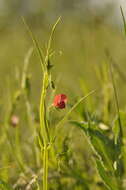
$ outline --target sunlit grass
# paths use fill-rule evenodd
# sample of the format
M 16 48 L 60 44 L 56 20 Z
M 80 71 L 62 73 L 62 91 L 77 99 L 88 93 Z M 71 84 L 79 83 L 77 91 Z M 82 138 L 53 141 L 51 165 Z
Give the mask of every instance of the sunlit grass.
M 4 45 L 0 47 L 1 51 L 1 79 L 0 86 L 1 90 L 0 111 L 1 115 L 0 142 L 1 157 L 0 172 L 0 189 L 5 190 L 17 189 L 24 190 L 62 190 L 66 189 L 71 190 L 87 190 L 91 189 L 102 190 L 123 190 L 126 186 L 125 179 L 126 175 L 125 168 L 126 167 L 125 132 L 126 119 L 125 112 L 125 72 L 123 68 L 125 68 L 125 38 L 118 30 L 107 25 L 93 26 L 74 23 L 69 23 L 66 25 L 59 18 L 54 26 L 40 30 L 36 29 L 25 20 L 20 31 L 17 30 L 12 36 L 3 36 Z M 68 100 L 64 109 L 56 108 L 53 103 L 54 95 L 63 93 L 67 95 Z M 122 8 L 121 11 L 125 27 L 125 18 Z M 83 135 L 82 130 L 85 132 L 86 136 Z

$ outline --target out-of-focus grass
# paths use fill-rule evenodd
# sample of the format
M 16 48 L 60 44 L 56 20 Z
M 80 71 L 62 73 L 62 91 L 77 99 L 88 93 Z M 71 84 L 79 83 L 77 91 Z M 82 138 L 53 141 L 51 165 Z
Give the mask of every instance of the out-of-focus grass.
M 91 86 L 98 85 L 95 72 L 95 67 L 102 64 L 106 61 L 105 50 L 106 48 L 109 49 L 110 53 L 122 70 L 125 66 L 125 42 L 124 37 L 119 29 L 112 27 L 108 25 L 92 23 L 87 24 L 79 23 L 75 20 L 73 23 L 70 19 L 70 22 L 63 20 L 60 24 L 57 31 L 55 35 L 55 39 L 53 45 L 55 51 L 55 55 L 53 58 L 54 65 L 57 65 L 53 68 L 56 77 L 65 76 L 61 81 L 59 86 L 65 86 L 66 89 L 71 89 L 72 92 L 77 94 L 77 92 L 80 93 L 79 80 L 81 78 L 85 79 Z M 23 61 L 25 54 L 30 46 L 32 46 L 32 43 L 24 27 L 20 21 L 19 24 L 15 26 L 10 26 L 3 32 L 1 32 L 1 44 L 0 48 L 1 52 L 0 62 L 1 78 L 2 78 L 1 85 L 3 80 L 6 81 L 9 76 L 14 84 L 15 78 L 21 70 Z M 32 77 L 31 77 L 33 89 L 36 88 L 33 93 L 38 93 L 38 88 L 40 84 L 40 66 L 37 59 L 35 52 L 31 58 L 29 70 L 31 71 Z M 42 24 L 39 28 L 33 25 L 32 26 L 35 34 L 39 40 L 40 45 L 43 47 L 48 38 L 49 31 L 49 27 Z M 37 72 L 37 76 L 36 77 L 32 71 Z M 75 75 L 77 76 L 76 81 L 75 79 Z M 11 46 L 8 45 L 11 44 Z
M 109 80 L 101 83 L 96 73 L 108 60 L 105 54 L 105 50 L 108 49 L 110 54 L 125 76 L 125 64 L 126 56 L 125 52 L 126 44 L 125 38 L 119 28 L 100 22 L 94 20 L 88 23 L 83 23 L 83 20 L 68 20 L 64 18 L 58 27 L 53 42 L 53 47 L 55 53 L 51 61 L 55 65 L 52 71 L 54 79 L 57 83 L 57 92 L 67 94 L 69 99 L 69 104 L 73 104 L 77 98 L 93 89 L 99 88 L 96 94 L 90 99 L 94 102 L 90 111 L 95 115 L 99 116 L 98 120 L 104 121 L 102 116 L 103 106 L 105 102 L 103 97 L 109 84 Z M 33 46 L 32 42 L 25 28 L 20 19 L 19 19 L 17 24 L 11 23 L 0 31 L 0 74 L 1 78 L 0 83 L 0 131 L 1 139 L 4 138 L 0 144 L 1 158 L 1 167 L 0 177 L 12 184 L 16 184 L 17 181 L 22 178 L 21 185 L 27 184 L 31 181 L 33 173 L 37 174 L 43 172 L 39 170 L 40 166 L 40 159 L 34 155 L 38 155 L 38 149 L 33 150 L 33 136 L 36 134 L 34 128 L 39 126 L 37 118 L 30 127 L 26 111 L 26 107 L 24 97 L 21 97 L 18 101 L 15 112 L 20 117 L 19 132 L 21 155 L 20 155 L 24 162 L 26 168 L 25 177 L 20 177 L 22 172 L 16 159 L 15 151 L 11 148 L 9 139 L 4 137 L 6 124 L 5 122 L 6 116 L 11 108 L 12 100 L 16 91 L 20 89 L 21 78 L 24 62 L 24 58 L 29 48 Z M 101 190 L 105 189 L 98 176 L 93 165 L 92 154 L 89 146 L 79 130 L 67 124 L 66 126 L 61 128 L 58 139 L 50 160 L 50 173 L 49 178 L 52 189 L 72 189 L 79 190 L 83 189 L 88 190 L 86 183 L 92 189 Z M 34 51 L 29 61 L 30 61 L 28 71 L 30 78 L 30 84 L 31 88 L 29 100 L 33 112 L 35 109 L 35 117 L 37 117 L 38 106 L 39 102 L 41 85 L 41 67 L 35 51 Z M 28 20 L 33 32 L 37 38 L 41 47 L 45 50 L 45 42 L 47 42 L 51 25 L 48 23 L 32 24 L 35 22 Z M 125 82 L 119 75 L 118 71 L 116 69 L 114 72 L 119 99 L 120 107 L 125 110 Z M 114 103 L 110 96 L 112 109 L 105 120 L 106 124 L 111 124 L 115 114 Z M 80 105 L 78 110 L 70 118 L 82 118 L 81 116 L 76 114 L 81 112 L 84 106 L 86 112 L 91 102 L 90 100 L 87 104 Z M 9 125 L 8 132 L 13 141 L 17 131 Z M 56 111 L 54 112 L 55 123 L 65 112 L 60 113 Z M 57 155 L 55 160 L 54 153 Z M 109 75 L 106 76 L 108 79 Z

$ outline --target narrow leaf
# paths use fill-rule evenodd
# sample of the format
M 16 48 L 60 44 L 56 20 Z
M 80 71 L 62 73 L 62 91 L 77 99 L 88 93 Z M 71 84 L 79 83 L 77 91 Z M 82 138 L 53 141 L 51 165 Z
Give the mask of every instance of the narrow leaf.
M 111 175 L 106 171 L 102 163 L 102 162 L 97 159 L 96 161 L 97 169 L 99 173 L 100 176 L 108 189 L 109 190 L 118 190 L 118 186 L 115 179 L 113 179 Z
M 122 7 L 120 6 L 121 13 L 123 21 L 124 28 L 125 36 L 126 34 L 126 21 L 123 11 Z
M 95 92 L 97 91 L 95 90 L 92 91 L 85 96 L 83 97 L 74 104 L 72 108 L 68 111 L 61 121 L 59 121 L 59 122 L 56 126 L 56 128 L 63 124 L 68 118 L 72 111 L 83 101 Z
M 26 22 L 23 16 L 22 19 L 22 20 L 24 24 L 25 25 L 27 30 L 28 30 L 29 35 L 30 35 L 34 45 L 38 53 L 40 60 L 41 65 L 43 72 L 45 69 L 44 60 L 43 56 L 44 58 L 42 51 L 39 46 L 38 41 L 37 41 L 35 36 Z

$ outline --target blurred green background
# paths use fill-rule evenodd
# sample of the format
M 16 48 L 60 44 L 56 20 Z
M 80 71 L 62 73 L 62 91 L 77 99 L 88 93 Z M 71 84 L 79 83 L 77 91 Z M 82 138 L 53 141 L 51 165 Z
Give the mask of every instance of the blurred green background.
M 116 84 L 118 93 L 120 108 L 125 110 L 126 101 L 125 97 L 126 89 L 125 83 L 126 74 L 125 70 L 126 66 L 126 40 L 124 34 L 120 10 L 119 6 L 115 5 L 113 1 L 101 6 L 97 6 L 90 1 L 84 0 L 47 0 L 43 1 L 39 0 L 0 0 L 0 74 L 1 78 L 0 83 L 0 110 L 1 134 L 2 134 L 4 123 L 4 119 L 6 119 L 6 114 L 11 106 L 11 100 L 16 91 L 20 88 L 21 76 L 24 64 L 24 60 L 29 48 L 33 47 L 32 41 L 21 19 L 21 15 L 24 17 L 35 35 L 41 47 L 45 50 L 46 45 L 48 40 L 52 25 L 56 22 L 57 18 L 61 15 L 61 21 L 57 27 L 54 37 L 52 47 L 55 53 L 51 61 L 54 65 L 52 72 L 53 80 L 58 83 L 57 89 L 57 93 L 64 93 L 68 95 L 69 100 L 69 104 L 73 104 L 78 98 L 84 95 L 91 90 L 95 89 L 99 89 L 98 91 L 86 105 L 90 111 L 94 112 L 98 116 L 103 114 L 103 121 L 110 124 L 113 117 L 108 117 L 115 114 L 115 107 L 109 115 L 106 107 L 113 98 L 109 88 L 106 91 L 106 84 L 110 83 L 109 74 L 105 77 L 102 73 L 99 80 L 99 70 L 102 70 L 104 66 L 108 62 L 108 58 L 105 52 L 108 51 L 113 61 L 117 66 L 114 70 L 114 76 L 116 80 Z M 67 128 L 61 130 L 59 149 L 62 153 L 62 148 L 67 141 L 66 134 L 69 134 L 70 147 L 71 151 L 69 155 L 74 159 L 70 162 L 76 162 L 76 167 L 78 171 L 75 175 L 77 180 L 79 177 L 86 178 L 86 183 L 92 184 L 91 188 L 100 189 L 104 190 L 103 184 L 100 183 L 95 170 L 95 167 L 92 168 L 93 162 L 91 159 L 91 150 L 86 144 L 85 140 L 79 131 L 73 128 L 70 130 Z M 31 56 L 28 71 L 30 78 L 31 91 L 30 94 L 30 102 L 34 110 L 38 108 L 40 96 L 42 75 L 39 60 L 35 50 Z M 25 110 L 24 101 L 22 98 L 16 111 L 21 118 L 21 130 L 24 134 L 21 141 L 26 161 L 35 173 L 37 170 L 34 165 L 33 158 L 29 159 L 32 153 L 27 151 L 32 144 L 29 131 L 25 117 Z M 66 179 L 60 180 L 56 173 L 53 173 L 55 180 L 50 182 L 55 186 L 51 189 L 63 189 L 63 187 L 69 189 L 81 190 L 83 187 L 87 190 L 89 189 L 80 181 L 76 181 L 78 185 L 75 185 L 75 181 L 71 179 L 69 183 Z M 9 171 L 9 172 L 3 169 L 1 176 L 8 180 L 10 183 L 15 184 L 19 176 L 19 172 L 17 168 L 14 171 L 13 167 Z M 5 166 L 12 161 L 13 163 L 13 157 L 7 158 L 11 155 L 1 145 L 1 151 L 3 151 L 3 155 L 1 158 L 1 167 Z M 56 180 L 60 183 L 56 186 Z M 111 97 L 106 100 L 107 95 Z M 112 107 L 114 107 L 114 103 L 112 100 Z M 75 118 L 78 116 L 72 114 Z M 56 170 L 56 166 L 54 166 L 54 171 Z M 91 101 L 93 101 L 93 105 L 92 107 Z M 63 170 L 66 172 L 68 168 Z M 26 143 L 28 139 L 29 144 Z
M 48 39 L 51 27 L 59 16 L 63 17 L 56 31 L 53 43 L 53 49 L 55 50 L 56 54 L 53 59 L 54 64 L 56 65 L 54 69 L 55 77 L 62 77 L 61 83 L 65 88 L 71 91 L 78 96 L 80 92 L 79 79 L 82 78 L 87 81 L 93 89 L 99 85 L 95 73 L 95 67 L 102 64 L 105 60 L 105 49 L 109 50 L 111 55 L 120 66 L 123 71 L 125 67 L 125 38 L 123 35 L 122 29 L 119 22 L 118 13 L 121 18 L 119 11 L 119 7 L 115 8 L 115 4 L 111 2 L 101 7 L 92 5 L 90 1 L 85 0 L 81 1 L 69 0 L 70 1 L 60 0 L 61 1 L 51 0 L 45 1 L 35 0 L 23 1 L 19 0 L 3 1 L 1 0 L 0 6 L 1 10 L 0 17 L 0 37 L 1 41 L 0 46 L 0 62 L 1 80 L 0 84 L 2 92 L 0 94 L 5 93 L 5 85 L 11 77 L 11 82 L 15 82 L 16 73 L 21 71 L 25 55 L 30 47 L 33 46 L 30 38 L 21 20 L 21 16 L 24 16 L 37 38 L 41 46 L 44 47 Z M 38 95 L 38 91 L 40 88 L 40 77 L 41 75 L 39 62 L 35 53 L 31 60 L 30 68 L 29 69 L 32 75 L 32 86 L 34 90 L 33 94 Z M 121 99 L 125 99 L 122 93 L 120 93 Z M 116 9 L 118 14 L 115 14 Z M 123 89 L 120 90 L 123 92 Z

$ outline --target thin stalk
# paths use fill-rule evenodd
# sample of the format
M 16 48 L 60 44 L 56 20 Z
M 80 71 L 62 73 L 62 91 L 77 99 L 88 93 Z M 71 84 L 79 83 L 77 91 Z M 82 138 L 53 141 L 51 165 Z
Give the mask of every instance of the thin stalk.
M 44 145 L 47 145 L 47 143 L 49 140 L 49 133 L 48 128 L 45 121 L 46 120 L 46 116 L 45 103 L 46 94 L 48 83 L 48 74 L 46 73 L 44 73 L 43 80 L 43 85 L 41 94 L 40 103 L 40 122 L 41 132 L 43 139 Z
M 118 97 L 116 87 L 114 78 L 113 73 L 113 72 L 112 68 L 113 70 L 112 65 L 113 61 L 107 49 L 106 51 L 106 55 L 109 59 L 109 61 L 108 65 L 111 79 L 114 92 L 114 94 L 116 106 L 118 117 L 118 122 L 120 130 L 120 136 L 122 140 L 123 136 L 122 126 L 120 114 L 119 107 Z M 122 142 L 121 143 L 122 145 Z
M 33 52 L 33 48 L 30 48 L 27 53 L 24 60 L 24 64 L 22 76 L 21 83 L 21 89 L 25 89 L 25 84 L 26 86 L 25 82 L 26 83 L 27 72 L 30 61 L 31 56 Z
M 47 89 L 49 84 L 49 80 L 50 74 L 48 68 L 49 53 L 50 53 L 51 44 L 54 32 L 57 25 L 60 20 L 60 18 L 59 17 L 57 21 L 54 25 L 51 31 L 50 37 L 48 43 L 47 50 L 45 58 L 44 57 L 43 53 L 41 50 L 37 40 L 30 28 L 27 24 L 24 18 L 22 16 L 22 20 L 28 31 L 30 36 L 31 36 L 32 40 L 36 50 L 37 50 L 40 60 L 43 72 L 43 79 L 41 95 L 40 100 L 39 115 L 40 113 L 40 133 L 42 141 L 39 137 L 39 142 L 41 147 L 43 150 L 43 169 L 43 190 L 47 190 L 48 182 L 47 180 L 48 176 L 48 150 L 49 152 L 48 146 L 50 142 L 50 136 L 48 126 L 46 109 L 46 105 L 45 100 L 46 102 L 46 97 Z
M 37 40 L 36 40 L 35 36 L 27 23 L 24 18 L 25 17 L 21 17 L 22 20 L 31 38 L 36 49 L 37 50 L 41 65 L 43 71 L 44 73 L 45 68 L 46 68 L 44 64 L 44 56 L 42 51 L 41 50 Z
M 51 31 L 51 32 L 47 46 L 47 48 L 45 60 L 45 65 L 47 65 L 49 56 L 50 54 L 49 50 L 50 52 L 50 50 L 53 37 L 53 35 L 55 31 L 57 24 L 60 22 L 61 18 L 62 17 L 59 17 L 53 27 Z
M 115 99 L 117 111 L 118 117 L 118 122 L 120 130 L 120 135 L 122 141 L 123 136 L 122 127 L 121 119 L 119 109 L 119 105 L 117 93 L 116 87 L 114 79 L 112 69 L 112 67 L 111 62 L 109 65 L 111 78 L 114 92 Z
M 125 36 L 126 34 L 126 22 L 125 18 L 122 7 L 120 6 L 121 13 L 123 21 L 124 28 Z
M 40 128 L 41 126 L 40 130 L 42 131 L 40 131 L 43 143 L 43 156 L 42 154 L 43 160 L 43 190 L 48 190 L 48 144 L 50 141 L 50 139 L 48 127 L 46 117 L 46 111 L 45 102 L 47 90 L 48 84 L 48 73 L 45 72 L 43 78 L 43 83 L 41 95 L 40 102 Z
M 114 92 L 116 106 L 118 118 L 119 133 L 118 140 L 118 146 L 120 146 L 119 150 L 117 151 L 120 151 L 120 155 L 122 155 L 123 141 L 123 133 L 121 120 L 119 108 L 119 105 L 117 92 L 114 78 L 113 74 L 112 67 L 111 63 L 109 63 L 109 67 L 111 79 Z M 123 160 L 119 158 L 118 159 L 119 168 L 121 163 L 122 167 L 121 165 L 122 169 L 120 170 L 122 170 L 120 174 L 120 171 L 118 171 L 117 176 L 115 172 L 114 175 L 117 180 L 117 183 L 120 190 L 123 190 L 122 183 L 122 178 L 124 170 L 123 168 L 124 168 L 123 164 Z
M 48 148 L 49 147 L 45 146 L 43 152 L 43 190 L 48 190 Z
M 85 96 L 79 99 L 73 106 L 66 114 L 63 118 L 63 119 L 59 121 L 60 122 L 56 125 L 56 129 L 57 128 L 61 125 L 66 121 L 68 117 L 75 108 L 83 101 L 88 97 L 94 93 L 95 92 L 97 91 L 95 90 L 93 90 L 90 92 Z

